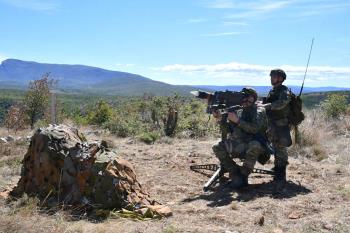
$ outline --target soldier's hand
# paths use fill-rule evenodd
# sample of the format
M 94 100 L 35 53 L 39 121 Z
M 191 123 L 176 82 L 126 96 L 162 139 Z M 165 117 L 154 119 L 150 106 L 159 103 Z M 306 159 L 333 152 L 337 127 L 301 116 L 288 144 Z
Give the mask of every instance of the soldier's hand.
M 215 111 L 211 114 L 213 114 L 213 117 L 219 120 L 221 120 L 221 116 L 222 117 L 220 112 L 219 111 Z
M 239 122 L 239 118 L 235 112 L 229 112 L 228 114 L 228 118 L 230 121 L 238 124 Z
M 257 107 L 262 107 L 266 109 L 269 109 L 271 105 L 270 103 L 264 104 L 262 102 L 258 102 L 257 105 Z
M 257 101 L 256 103 L 258 107 L 264 107 L 265 103 L 264 105 L 262 101 Z

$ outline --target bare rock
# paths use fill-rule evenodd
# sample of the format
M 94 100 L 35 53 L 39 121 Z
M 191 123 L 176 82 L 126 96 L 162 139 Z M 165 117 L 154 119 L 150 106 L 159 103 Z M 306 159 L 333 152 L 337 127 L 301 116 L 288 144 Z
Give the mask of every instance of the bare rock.
M 261 216 L 255 220 L 255 225 L 263 226 L 265 222 L 265 220 L 264 216 Z
M 15 141 L 15 137 L 11 135 L 8 135 L 6 138 L 7 143 L 8 142 L 12 142 Z
M 299 219 L 303 217 L 303 213 L 302 213 L 298 211 L 294 211 L 292 212 L 288 215 L 289 220 L 290 219 Z
M 324 223 L 323 226 L 323 228 L 329 230 L 331 230 L 335 227 L 330 223 Z
M 283 230 L 279 228 L 275 228 L 275 230 L 274 228 L 272 232 L 275 233 L 283 233 Z
M 55 125 L 47 128 L 37 130 L 31 138 L 30 145 L 27 152 L 24 157 L 21 177 L 17 185 L 11 192 L 11 196 L 19 196 L 25 193 L 29 195 L 34 195 L 51 204 L 61 204 L 91 206 L 104 209 L 120 209 L 131 205 L 137 208 L 155 208 L 156 213 L 159 209 L 159 215 L 168 216 L 169 209 L 150 198 L 149 194 L 144 190 L 138 181 L 133 167 L 129 162 L 118 157 L 114 151 L 106 149 L 106 145 L 96 142 L 88 142 L 84 136 L 77 131 L 79 130 L 63 125 Z

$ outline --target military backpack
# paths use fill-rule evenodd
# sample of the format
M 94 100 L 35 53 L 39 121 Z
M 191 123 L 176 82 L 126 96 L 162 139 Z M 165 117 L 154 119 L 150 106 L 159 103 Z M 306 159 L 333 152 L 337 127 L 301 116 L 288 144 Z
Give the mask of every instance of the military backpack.
M 303 112 L 302 111 L 302 100 L 300 97 L 300 96 L 295 95 L 290 89 L 289 91 L 291 100 L 290 103 L 290 111 L 288 116 L 289 124 L 294 126 L 298 126 L 305 118 L 305 116 Z

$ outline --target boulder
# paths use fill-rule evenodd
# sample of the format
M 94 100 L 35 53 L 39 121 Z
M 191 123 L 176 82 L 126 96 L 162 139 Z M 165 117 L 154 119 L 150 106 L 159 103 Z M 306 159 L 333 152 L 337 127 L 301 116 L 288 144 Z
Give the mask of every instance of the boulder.
M 88 142 L 84 136 L 76 129 L 63 125 L 56 125 L 46 128 L 38 129 L 31 138 L 30 144 L 27 152 L 24 156 L 21 177 L 17 185 L 11 192 L 11 196 L 19 196 L 25 193 L 39 197 L 46 204 L 50 206 L 61 204 L 69 205 L 90 206 L 91 208 L 106 209 L 122 209 L 132 205 L 134 210 L 145 208 L 149 208 L 163 216 L 167 216 L 171 215 L 170 209 L 151 199 L 149 195 L 142 187 L 138 181 L 133 166 L 127 161 L 117 156 L 116 152 L 106 147 L 107 143 L 95 142 Z
M 0 143 L 7 143 L 7 142 L 6 138 L 2 137 L 0 139 Z
M 16 138 L 14 136 L 10 135 L 9 134 L 6 138 L 7 143 L 8 142 L 12 142 L 15 141 Z

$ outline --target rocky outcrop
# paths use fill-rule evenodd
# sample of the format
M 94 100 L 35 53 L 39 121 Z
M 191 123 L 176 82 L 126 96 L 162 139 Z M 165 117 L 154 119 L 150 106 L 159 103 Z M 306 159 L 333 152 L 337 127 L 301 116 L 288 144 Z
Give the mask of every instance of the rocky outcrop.
M 30 143 L 28 150 L 24 157 L 21 177 L 16 188 L 11 193 L 12 196 L 19 196 L 24 193 L 37 196 L 49 206 L 60 204 L 90 206 L 91 208 L 108 209 L 121 209 L 131 205 L 136 210 L 145 208 L 149 208 L 161 215 L 171 215 L 171 210 L 150 198 L 149 194 L 144 190 L 138 181 L 132 165 L 127 161 L 117 157 L 116 153 L 107 147 L 107 143 L 96 142 L 88 142 L 84 136 L 75 129 L 64 125 L 58 125 L 42 129 L 38 129 L 32 137 Z

